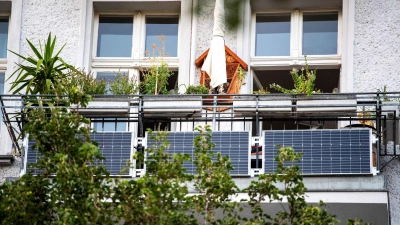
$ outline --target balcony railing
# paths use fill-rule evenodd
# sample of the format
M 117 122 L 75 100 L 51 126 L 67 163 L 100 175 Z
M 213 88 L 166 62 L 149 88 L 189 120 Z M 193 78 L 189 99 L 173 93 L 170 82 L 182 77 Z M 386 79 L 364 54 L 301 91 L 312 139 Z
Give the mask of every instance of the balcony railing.
M 399 145 L 398 123 L 399 119 L 399 105 L 400 93 L 396 92 L 384 93 L 363 93 L 317 94 L 312 96 L 281 94 L 253 95 L 230 95 L 224 94 L 210 95 L 110 95 L 94 96 L 94 100 L 86 108 L 75 104 L 68 107 L 71 112 L 76 112 L 91 119 L 92 122 L 113 123 L 127 123 L 126 131 L 134 131 L 137 138 L 145 138 L 145 129 L 151 125 L 156 129 L 159 123 L 173 131 L 189 131 L 188 129 L 200 124 L 211 124 L 213 131 L 249 131 L 252 137 L 260 137 L 267 130 L 284 130 L 345 129 L 366 128 L 371 129 L 378 159 L 375 160 L 377 168 L 382 168 L 387 165 L 379 165 L 379 156 L 389 156 L 393 159 L 400 155 L 400 151 L 395 147 Z M 53 101 L 56 96 L 1 95 L 0 100 L 2 105 L 3 121 L 6 125 L 11 139 L 16 149 L 21 152 L 23 148 L 21 139 L 25 136 L 23 128 L 26 109 L 50 106 L 39 106 L 38 99 L 42 101 Z M 53 107 L 67 107 L 61 104 Z

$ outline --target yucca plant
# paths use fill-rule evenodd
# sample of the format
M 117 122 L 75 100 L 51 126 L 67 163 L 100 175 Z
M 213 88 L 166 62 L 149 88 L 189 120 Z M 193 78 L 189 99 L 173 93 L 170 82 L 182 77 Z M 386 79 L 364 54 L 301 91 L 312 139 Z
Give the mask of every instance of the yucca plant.
M 56 43 L 56 37 L 52 38 L 51 33 L 49 33 L 47 41 L 43 47 L 39 40 L 39 50 L 27 39 L 27 41 L 34 55 L 27 56 L 23 56 L 13 51 L 8 50 L 22 59 L 24 60 L 20 63 L 16 63 L 17 68 L 7 80 L 14 79 L 10 90 L 14 94 L 21 94 L 22 90 L 26 94 L 34 95 L 41 94 L 66 94 L 64 93 L 56 93 L 56 90 L 60 90 L 59 85 L 61 85 L 65 77 L 65 71 L 70 68 L 72 68 L 72 66 L 64 62 L 59 56 L 65 45 L 56 53 L 54 52 Z

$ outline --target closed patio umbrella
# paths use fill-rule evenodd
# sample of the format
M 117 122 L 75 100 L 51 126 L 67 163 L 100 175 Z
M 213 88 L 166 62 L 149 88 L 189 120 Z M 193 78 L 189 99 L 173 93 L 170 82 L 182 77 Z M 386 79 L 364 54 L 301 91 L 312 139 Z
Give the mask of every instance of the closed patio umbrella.
M 216 0 L 215 8 L 214 13 L 214 17 L 213 36 L 208 54 L 201 69 L 207 73 L 211 79 L 210 83 L 210 87 L 214 88 L 222 84 L 227 82 L 226 64 L 225 53 L 225 45 L 224 41 L 225 23 L 224 0 Z

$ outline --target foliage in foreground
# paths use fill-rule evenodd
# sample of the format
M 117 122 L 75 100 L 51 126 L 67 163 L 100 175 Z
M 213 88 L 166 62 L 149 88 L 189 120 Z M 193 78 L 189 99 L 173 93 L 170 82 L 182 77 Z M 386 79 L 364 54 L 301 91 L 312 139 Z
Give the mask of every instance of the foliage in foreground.
M 6 183 L 0 186 L 0 224 L 201 224 L 336 224 L 335 216 L 329 214 L 323 207 L 323 203 L 316 206 L 308 205 L 305 201 L 305 190 L 299 167 L 293 164 L 301 156 L 289 147 L 279 149 L 279 155 L 276 159 L 278 166 L 276 173 L 261 175 L 257 181 L 253 181 L 245 190 L 239 190 L 229 173 L 233 168 L 228 157 L 211 151 L 215 144 L 211 142 L 210 127 L 197 127 L 199 134 L 194 141 L 195 150 L 193 162 L 197 169 L 197 175 L 186 174 L 182 164 L 191 160 L 190 155 L 178 154 L 169 154 L 165 151 L 169 146 L 165 132 L 149 133 L 157 144 L 147 149 L 145 154 L 138 152 L 135 156 L 138 165 L 143 162 L 146 166 L 147 172 L 143 177 L 135 179 L 112 179 L 106 169 L 98 162 L 104 159 L 95 143 L 90 140 L 89 135 L 90 130 L 84 126 L 88 121 L 79 115 L 68 113 L 62 109 L 52 109 L 50 118 L 41 108 L 30 112 L 29 120 L 25 128 L 36 141 L 36 147 L 43 157 L 34 167 L 43 171 L 38 175 L 26 174 L 13 183 Z M 261 208 L 261 202 L 281 202 L 286 198 L 289 205 L 276 215 L 266 215 Z M 249 198 L 239 203 L 231 200 L 240 192 L 246 192 Z M 241 212 L 244 207 L 251 207 L 251 217 L 244 217 Z M 285 185 L 282 190 L 277 187 L 277 183 Z M 195 190 L 198 194 L 190 194 L 190 190 Z M 357 220 L 349 223 L 356 224 Z

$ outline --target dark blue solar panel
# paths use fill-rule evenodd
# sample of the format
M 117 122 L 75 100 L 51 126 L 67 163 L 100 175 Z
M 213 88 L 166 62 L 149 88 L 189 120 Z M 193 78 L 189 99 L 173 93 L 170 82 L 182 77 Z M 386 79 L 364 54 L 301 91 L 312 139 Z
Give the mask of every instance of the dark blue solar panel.
M 90 135 L 92 140 L 96 141 L 100 150 L 102 154 L 106 159 L 102 161 L 96 163 L 102 163 L 107 169 L 111 175 L 129 175 L 128 162 L 131 158 L 132 133 L 128 132 L 98 132 Z M 38 174 L 40 171 L 29 166 L 29 164 L 36 163 L 40 156 L 36 149 L 32 149 L 32 147 L 36 141 L 31 139 L 28 144 L 27 155 L 27 171 L 32 170 L 33 174 Z M 123 170 L 125 170 L 124 173 L 119 173 Z
M 97 142 L 102 155 L 107 159 L 101 162 L 107 169 L 111 175 L 129 175 L 129 162 L 131 159 L 132 132 L 99 132 L 90 135 L 91 139 Z M 124 173 L 120 172 L 124 169 Z
M 371 131 L 368 129 L 351 129 L 345 130 L 279 130 L 263 131 L 265 155 L 265 173 L 275 172 L 277 164 L 274 160 L 277 155 L 278 144 L 284 147 L 292 146 L 296 152 L 304 152 L 301 161 L 296 163 L 300 167 L 303 174 L 367 174 L 371 173 L 371 148 L 370 137 Z
M 221 152 L 221 155 L 224 156 L 229 155 L 233 168 L 235 169 L 231 171 L 231 175 L 249 175 L 249 171 L 250 163 L 249 159 L 250 149 L 250 133 L 247 131 L 240 132 L 212 132 L 212 142 L 216 145 L 213 150 L 215 152 Z M 167 138 L 170 143 L 170 146 L 167 150 L 168 154 L 177 153 L 189 154 L 193 159 L 195 149 L 193 145 L 194 138 L 200 133 L 196 132 L 169 132 Z M 190 162 L 185 162 L 183 165 L 187 172 L 192 174 L 196 174 L 196 168 L 194 164 Z M 157 145 L 154 140 L 147 138 L 147 146 L 150 147 L 154 146 L 157 147 Z

